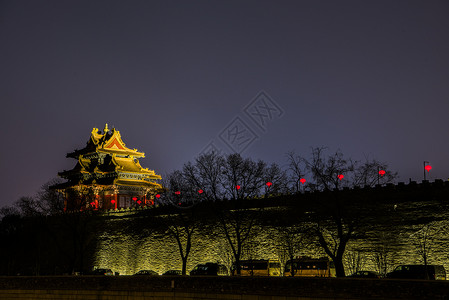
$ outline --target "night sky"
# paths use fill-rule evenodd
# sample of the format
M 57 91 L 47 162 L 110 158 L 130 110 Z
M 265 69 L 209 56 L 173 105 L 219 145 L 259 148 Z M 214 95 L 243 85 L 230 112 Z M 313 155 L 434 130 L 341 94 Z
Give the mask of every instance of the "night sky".
M 106 123 L 120 131 L 126 145 L 147 153 L 141 164 L 162 175 L 195 158 L 210 143 L 224 154 L 240 150 L 242 155 L 286 165 L 285 153 L 294 149 L 298 154 L 309 155 L 311 147 L 327 146 L 334 151 L 338 149 L 354 159 L 375 158 L 389 163 L 400 174 L 400 181 L 423 180 L 423 160 L 429 161 L 433 167 L 429 177 L 448 180 L 449 173 L 449 1 L 410 1 L 0 1 L 0 43 L 1 155 L 0 206 L 10 204 L 22 196 L 33 196 L 41 185 L 57 176 L 57 172 L 74 167 L 76 161 L 65 157 L 66 153 L 85 145 L 94 126 L 103 129 Z

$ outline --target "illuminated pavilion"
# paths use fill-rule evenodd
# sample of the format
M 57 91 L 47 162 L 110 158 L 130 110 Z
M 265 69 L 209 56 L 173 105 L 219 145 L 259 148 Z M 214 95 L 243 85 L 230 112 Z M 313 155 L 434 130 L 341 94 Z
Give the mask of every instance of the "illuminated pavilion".
M 96 127 L 92 130 L 90 139 L 84 148 L 67 154 L 67 157 L 76 159 L 77 163 L 72 170 L 58 172 L 59 176 L 68 181 L 51 187 L 60 192 L 64 197 L 64 210 L 69 211 L 95 209 L 116 209 L 154 205 L 154 196 L 163 187 L 155 181 L 162 179 L 154 171 L 141 167 L 138 159 L 145 157 L 144 153 L 133 149 L 127 148 L 121 137 L 120 133 L 114 128 L 109 131 L 107 123 L 102 133 Z

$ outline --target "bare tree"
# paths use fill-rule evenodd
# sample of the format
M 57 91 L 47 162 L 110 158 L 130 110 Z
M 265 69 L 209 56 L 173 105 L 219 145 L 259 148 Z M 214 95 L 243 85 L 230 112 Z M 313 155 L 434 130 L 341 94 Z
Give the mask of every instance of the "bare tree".
M 0 221 L 5 217 L 7 216 L 20 215 L 20 213 L 16 206 L 5 206 L 0 208 Z
M 365 264 L 366 258 L 363 252 L 359 250 L 353 250 L 351 251 L 346 251 L 344 258 L 347 266 L 348 266 L 348 270 L 350 274 L 352 274 L 362 270 Z
M 218 208 L 216 213 L 218 217 L 220 229 L 232 252 L 237 274 L 241 275 L 241 268 L 240 263 L 246 247 L 247 247 L 252 235 L 254 234 L 255 221 L 257 217 L 256 215 L 259 211 L 248 210 L 241 207 L 241 202 L 235 200 L 233 208 L 222 209 Z
M 435 238 L 436 228 L 437 226 L 434 221 L 430 223 L 423 226 L 417 231 L 410 236 L 417 252 L 422 260 L 423 264 L 426 266 L 428 265 L 429 257 L 432 252 Z
M 57 178 L 51 180 L 43 185 L 41 187 L 37 194 L 37 198 L 39 203 L 40 210 L 46 215 L 52 215 L 62 213 L 64 209 L 64 201 L 62 195 L 50 187 L 59 184 L 63 181 Z
M 223 157 L 214 153 L 210 153 L 198 157 L 195 162 L 185 164 L 182 171 L 176 171 L 168 175 L 163 183 L 167 191 L 160 199 L 166 203 L 171 203 L 183 208 L 185 202 L 189 208 L 196 202 L 202 199 L 221 200 L 225 198 L 237 200 L 234 207 L 217 210 L 217 214 L 222 232 L 232 251 L 239 275 L 240 273 L 239 262 L 252 232 L 255 220 L 253 212 L 240 207 L 240 201 L 252 197 L 259 196 L 265 184 L 267 165 L 261 161 L 256 162 L 249 159 L 244 159 L 238 154 L 233 154 Z M 191 237 L 196 227 L 195 223 L 187 222 L 187 218 L 181 225 L 172 220 L 166 227 L 171 235 L 177 242 L 184 266 L 190 252 L 191 246 Z M 272 172 L 273 177 L 279 175 L 279 171 L 273 167 Z
M 398 173 L 389 169 L 388 164 L 383 162 L 380 162 L 374 159 L 370 160 L 369 159 L 365 159 L 364 163 L 358 162 L 354 170 L 352 181 L 352 186 L 357 186 L 361 187 L 368 186 L 372 187 L 378 184 L 383 185 L 381 184 L 391 183 L 395 181 L 398 176 Z
M 334 191 L 332 194 L 334 198 L 332 202 L 323 204 L 324 211 L 320 212 L 323 217 L 330 216 L 330 220 L 323 220 L 320 216 L 316 223 L 315 231 L 320 245 L 326 253 L 333 261 L 335 265 L 337 277 L 345 277 L 343 261 L 343 257 L 347 243 L 351 238 L 354 231 L 354 220 L 346 218 L 339 195 L 336 190 L 342 185 L 341 180 L 341 175 L 354 171 L 354 165 L 352 161 L 344 158 L 342 153 L 338 151 L 327 157 L 323 154 L 325 148 L 314 148 L 312 151 L 312 157 L 310 161 L 304 159 L 308 169 L 312 176 L 314 181 L 313 185 L 314 189 L 325 191 Z
M 388 231 L 384 229 L 386 228 L 376 229 L 374 247 L 371 251 L 370 259 L 374 266 L 376 271 L 383 276 L 384 276 L 394 267 L 395 263 L 395 259 L 397 251 L 397 246 L 393 246 L 398 237 L 396 231 Z M 391 228 L 397 226 L 392 223 L 390 223 L 385 226 Z
M 295 193 L 299 193 L 301 190 L 301 178 L 304 178 L 306 172 L 305 170 L 306 168 L 304 159 L 298 155 L 293 151 L 291 151 L 286 154 L 288 163 L 289 181 L 291 185 L 290 190 Z
M 187 271 L 187 262 L 193 246 L 194 236 L 201 224 L 196 213 L 197 211 L 195 205 L 199 200 L 198 197 L 190 183 L 187 176 L 181 171 L 174 171 L 166 176 L 163 184 L 165 191 L 161 197 L 165 204 L 171 204 L 165 215 L 159 218 L 160 224 L 160 229 L 168 236 L 174 239 L 177 244 L 182 263 L 182 275 L 186 275 Z
M 371 259 L 375 267 L 377 272 L 383 276 L 385 276 L 391 267 L 394 266 L 394 253 L 391 248 L 387 245 L 383 244 L 384 245 L 379 245 L 379 247 L 375 249 L 372 255 Z
M 249 238 L 245 244 L 245 246 L 243 249 L 243 253 L 242 257 L 243 259 L 248 261 L 253 262 L 256 260 L 259 246 L 259 242 L 257 241 L 256 236 L 253 234 L 249 236 Z M 254 276 L 254 271 L 255 271 L 252 265 L 250 264 L 248 269 L 249 273 L 247 273 L 251 276 Z
M 39 216 L 43 214 L 43 212 L 40 205 L 38 201 L 33 197 L 23 196 L 25 197 L 18 198 L 20 199 L 14 203 L 14 204 L 17 208 L 21 216 L 26 217 L 28 217 Z
M 350 241 L 354 234 L 357 223 L 360 216 L 357 212 L 357 207 L 353 205 L 346 199 L 342 199 L 343 193 L 339 192 L 342 187 L 352 187 L 369 182 L 368 179 L 377 169 L 378 163 L 373 163 L 368 161 L 362 164 L 347 158 L 339 151 L 329 155 L 325 154 L 325 148 L 312 148 L 311 160 L 303 159 L 307 167 L 309 173 L 313 179 L 312 187 L 316 190 L 321 191 L 332 191 L 329 195 L 330 199 L 324 201 L 318 209 L 320 216 L 317 220 L 315 230 L 320 245 L 326 253 L 333 261 L 335 265 L 337 277 L 344 277 L 345 273 L 343 259 L 347 243 Z M 390 181 L 394 179 L 396 175 L 392 174 L 389 178 Z
M 311 240 L 306 227 L 302 223 L 297 225 L 285 226 L 280 226 L 276 227 L 276 236 L 272 239 L 275 241 L 279 259 L 281 263 L 281 266 L 285 266 L 288 260 L 293 261 L 297 255 L 298 256 L 301 251 L 311 244 Z M 295 266 L 292 262 L 290 271 L 292 276 L 294 276 L 297 270 L 293 267 Z
M 289 189 L 288 184 L 288 178 L 286 172 L 281 169 L 277 164 L 273 163 L 268 167 L 265 168 L 264 174 L 265 190 L 264 192 L 266 196 L 283 194 L 287 193 Z
M 231 248 L 229 244 L 226 240 L 220 239 L 217 248 L 218 246 L 218 256 L 221 263 L 227 267 L 228 272 L 232 272 L 231 271 L 234 265 L 234 256 Z M 232 273 L 227 273 L 230 274 Z
M 14 203 L 14 207 L 20 215 L 24 217 L 47 216 L 52 215 L 63 212 L 64 205 L 64 201 L 57 191 L 51 189 L 51 186 L 59 183 L 62 181 L 59 179 L 53 179 L 41 186 L 40 190 L 37 192 L 36 196 L 31 197 L 29 196 L 24 196 L 20 198 Z
M 165 175 L 162 181 L 163 189 L 160 194 L 159 204 L 166 205 L 172 205 L 177 207 L 182 208 L 190 207 L 200 202 L 204 197 L 204 193 L 199 193 L 195 186 L 192 186 L 190 180 L 192 179 L 183 172 L 177 170 Z
M 276 163 L 269 166 L 262 160 L 255 161 L 249 158 L 244 158 L 237 153 L 224 156 L 213 153 L 204 154 L 195 159 L 195 161 L 186 163 L 183 167 L 182 174 L 189 186 L 196 191 L 201 190 L 202 194 L 201 198 L 207 200 L 218 201 L 226 199 L 248 199 L 263 195 L 281 193 L 286 191 L 286 174 Z
M 181 258 L 182 264 L 182 275 L 186 275 L 187 271 L 187 265 L 188 259 L 192 249 L 194 235 L 196 234 L 199 224 L 194 213 L 194 207 L 191 207 L 181 212 L 181 211 L 177 214 L 171 214 L 163 217 L 163 221 L 165 230 L 167 235 L 175 240 L 178 247 L 179 254 Z
M 220 228 L 233 253 L 236 270 L 239 275 L 241 270 L 240 261 L 248 244 L 254 231 L 255 222 L 260 213 L 260 209 L 247 209 L 244 204 L 246 199 L 260 196 L 265 186 L 268 172 L 267 171 L 266 163 L 260 160 L 254 161 L 248 158 L 244 159 L 238 154 L 231 154 L 225 157 L 220 180 L 220 184 L 225 197 L 234 200 L 227 203 L 222 207 L 217 207 L 216 215 L 218 217 Z M 278 173 L 274 166 L 272 171 L 272 175 Z
M 264 177 L 266 170 L 266 163 L 260 160 L 256 162 L 248 158 L 242 158 L 240 154 L 231 154 L 226 157 L 222 175 L 221 184 L 227 198 L 230 199 L 246 199 L 261 195 L 261 189 L 265 186 Z
M 203 198 L 207 200 L 217 201 L 223 199 L 225 196 L 221 185 L 223 173 L 223 169 L 225 164 L 225 159 L 214 152 L 204 154 L 195 159 L 195 163 L 187 162 L 183 168 L 183 174 L 191 187 L 203 191 Z

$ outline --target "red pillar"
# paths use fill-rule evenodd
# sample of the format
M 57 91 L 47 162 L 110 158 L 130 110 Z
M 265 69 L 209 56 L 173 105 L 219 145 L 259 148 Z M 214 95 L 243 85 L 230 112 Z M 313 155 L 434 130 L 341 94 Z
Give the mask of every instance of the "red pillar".
M 95 197 L 95 202 L 94 200 L 95 204 L 95 210 L 98 210 L 99 206 L 99 199 L 100 195 L 96 194 Z

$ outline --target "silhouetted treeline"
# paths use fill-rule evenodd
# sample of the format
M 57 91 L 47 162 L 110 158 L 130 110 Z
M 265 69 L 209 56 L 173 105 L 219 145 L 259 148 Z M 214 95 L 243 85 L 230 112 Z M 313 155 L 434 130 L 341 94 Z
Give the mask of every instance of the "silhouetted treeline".
M 95 217 L 93 212 L 81 213 L 63 213 L 63 199 L 54 191 L 48 188 L 58 180 L 53 180 L 43 186 L 35 197 L 22 197 L 11 206 L 1 208 L 0 213 L 0 240 L 2 241 L 0 249 L 0 275 L 37 275 L 70 274 L 76 271 L 81 272 L 89 270 L 91 262 L 86 253 L 92 254 L 92 250 L 95 245 L 94 241 L 95 235 L 95 223 L 100 220 Z

